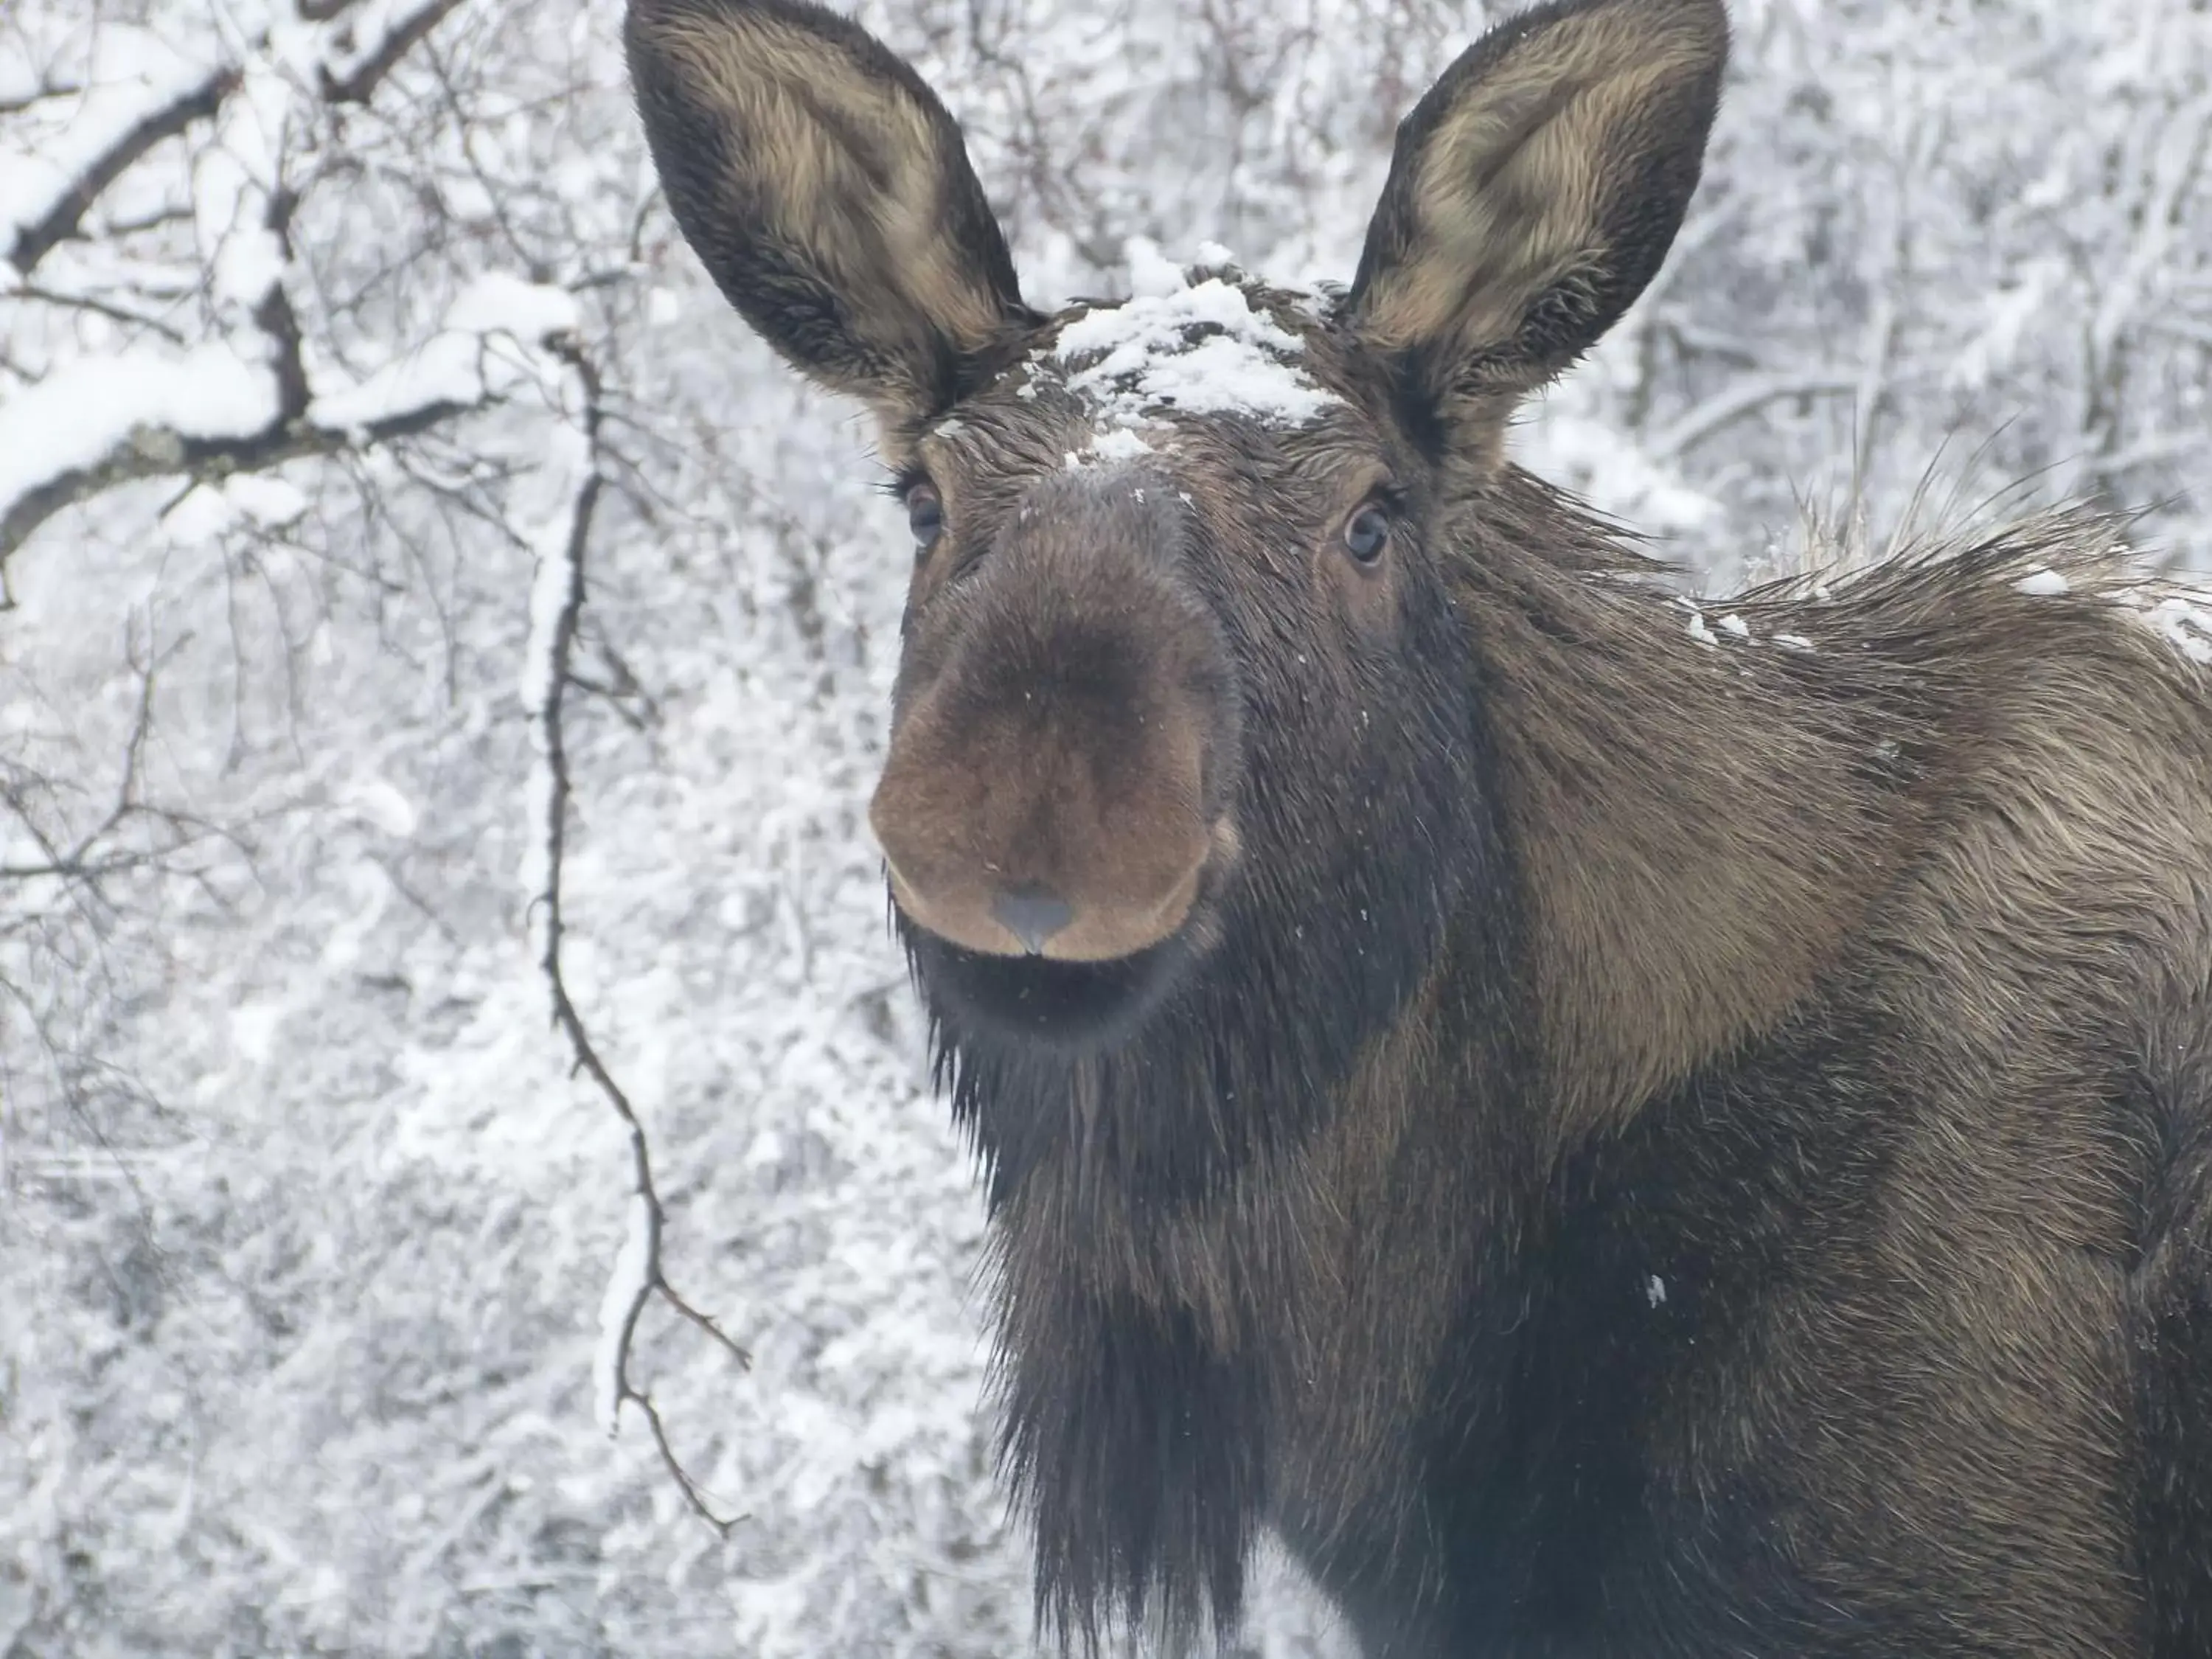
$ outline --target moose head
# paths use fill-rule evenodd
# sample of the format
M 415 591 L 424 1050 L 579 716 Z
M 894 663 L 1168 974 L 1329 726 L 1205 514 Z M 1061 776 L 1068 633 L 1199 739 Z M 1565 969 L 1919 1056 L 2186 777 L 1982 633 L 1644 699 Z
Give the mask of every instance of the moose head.
M 1450 573 L 1486 535 L 1527 537 L 1543 505 L 1505 462 L 1502 435 L 1516 405 L 1595 342 L 1657 270 L 1693 189 L 1725 58 L 1725 21 L 1714 0 L 1576 0 L 1523 15 L 1484 37 L 1409 115 L 1350 289 L 1324 296 L 1268 289 L 1224 268 L 1048 317 L 1030 309 L 951 117 L 912 70 L 854 24 L 800 0 L 636 0 L 629 25 L 631 63 L 651 146 L 678 222 L 730 301 L 799 370 L 872 408 L 915 544 L 889 757 L 871 811 L 905 934 L 933 1007 L 955 1029 L 1075 1048 L 1119 1041 L 1206 976 L 1212 958 L 1297 960 L 1298 972 L 1263 974 L 1291 1025 L 1355 1040 L 1388 1016 L 1423 970 L 1473 869 L 1466 822 L 1482 809 L 1470 652 Z

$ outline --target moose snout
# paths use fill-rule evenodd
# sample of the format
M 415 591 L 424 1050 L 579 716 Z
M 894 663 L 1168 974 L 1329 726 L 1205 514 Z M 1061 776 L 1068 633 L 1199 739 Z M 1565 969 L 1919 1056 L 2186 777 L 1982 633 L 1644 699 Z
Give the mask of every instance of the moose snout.
M 957 611 L 910 650 L 885 769 L 870 807 L 871 823 L 886 855 L 894 899 L 909 922 L 974 952 L 1080 962 L 1125 958 L 1158 945 L 1185 927 L 1206 885 L 1206 872 L 1236 845 L 1219 794 L 1235 726 L 1226 654 L 1217 627 L 1149 543 L 1133 536 L 1005 548 Z
M 925 707 L 899 734 L 871 806 L 870 819 L 885 854 L 895 902 L 911 921 L 952 943 L 981 953 L 1098 962 L 1131 956 L 1173 935 L 1191 914 L 1217 835 L 1202 810 L 1203 741 L 1188 726 L 1152 734 L 1133 720 L 1110 722 L 1110 730 L 1070 733 L 1067 720 L 954 722 L 934 720 Z

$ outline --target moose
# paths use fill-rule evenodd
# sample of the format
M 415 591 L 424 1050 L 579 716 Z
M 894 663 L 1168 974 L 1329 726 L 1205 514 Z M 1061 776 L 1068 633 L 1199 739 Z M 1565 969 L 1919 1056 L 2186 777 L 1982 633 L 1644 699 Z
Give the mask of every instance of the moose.
M 1729 49 L 1719 0 L 1553 0 L 1491 27 L 1407 114 L 1350 285 L 1293 292 L 1220 261 L 1133 276 L 1127 299 L 1031 309 L 952 118 L 913 68 L 849 21 L 800 0 L 629 0 L 627 56 L 650 149 L 677 224 L 735 309 L 799 372 L 871 407 L 915 544 L 874 830 L 949 1102 L 985 1170 L 1002 1473 L 1033 1528 L 1039 1619 L 1071 1649 L 1127 1627 L 1182 1645 L 1237 1626 L 1251 1550 L 1270 1534 L 1310 1572 L 1369 1656 L 2212 1656 L 2212 675 L 2112 520 L 2076 507 L 1927 538 L 1848 576 L 1775 582 L 1693 611 L 1638 543 L 1507 459 L 1508 421 L 1622 315 L 1661 265 L 1697 184 Z

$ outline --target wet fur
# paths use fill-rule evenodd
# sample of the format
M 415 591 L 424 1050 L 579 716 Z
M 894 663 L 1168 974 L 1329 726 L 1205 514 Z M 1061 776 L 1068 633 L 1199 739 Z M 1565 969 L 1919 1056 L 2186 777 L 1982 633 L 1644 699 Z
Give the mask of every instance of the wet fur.
M 1656 270 L 1686 198 L 1719 71 L 1718 11 L 1705 0 L 1579 0 L 1488 36 L 1410 118 L 1356 284 L 1325 309 L 1255 288 L 1343 408 L 1295 433 L 1231 418 L 1177 422 L 1166 458 L 1054 490 L 1059 535 L 1114 534 L 1113 490 L 1182 491 L 1173 563 L 1146 630 L 1202 612 L 1228 653 L 1212 791 L 1237 827 L 1189 929 L 1157 960 L 1060 965 L 1024 984 L 1115 1018 L 1042 1035 L 1002 1019 L 1004 959 L 966 961 L 902 920 L 949 1097 L 987 1164 L 1005 1470 L 1036 1526 L 1040 1610 L 1079 1646 L 1126 1615 L 1177 1636 L 1237 1622 L 1250 1546 L 1272 1528 L 1343 1608 L 1370 1656 L 2087 1655 L 2196 1659 L 2212 1650 L 2212 687 L 2125 609 L 2136 594 L 2115 526 L 2072 513 L 1917 548 L 1827 590 L 1784 585 L 1706 607 L 1750 630 L 1701 642 L 1639 553 L 1567 499 L 1498 459 L 1507 396 L 1561 367 Z M 960 256 L 1001 307 L 976 331 L 880 261 L 848 285 L 930 319 L 881 335 L 779 296 L 831 289 L 844 230 L 793 231 L 765 280 L 699 176 L 685 228 L 739 306 L 793 358 L 877 403 L 889 459 L 943 486 L 948 534 L 915 573 L 900 708 L 969 626 L 1119 629 L 1104 599 L 1074 607 L 1008 526 L 1090 429 L 1079 402 L 1003 371 L 1061 325 L 1011 309 L 987 238 Z M 636 0 L 632 56 L 661 165 L 718 117 L 671 92 L 654 20 L 774 17 L 888 75 L 838 22 L 787 0 Z M 1380 471 L 1397 480 L 1397 538 L 1382 576 L 1353 573 L 1331 539 Z M 1593 175 L 1537 167 L 1534 207 L 1484 196 L 1551 127 L 1608 161 Z M 1432 259 L 1438 216 L 1524 228 L 1484 273 Z M 957 197 L 969 188 L 957 144 L 913 163 Z M 2015 587 L 2046 568 L 2068 578 L 2063 598 Z M 1554 253 L 1581 246 L 1563 301 Z M 950 145 L 941 110 L 913 131 Z

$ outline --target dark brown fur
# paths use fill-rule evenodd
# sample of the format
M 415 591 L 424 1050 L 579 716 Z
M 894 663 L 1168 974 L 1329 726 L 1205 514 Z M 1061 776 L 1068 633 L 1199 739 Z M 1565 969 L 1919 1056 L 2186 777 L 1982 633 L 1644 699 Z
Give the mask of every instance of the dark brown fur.
M 1633 301 L 1680 223 L 1719 82 L 1725 32 L 1712 0 L 1562 0 L 1494 30 L 1410 116 L 1354 288 L 1321 304 L 1243 283 L 1251 307 L 1300 342 L 1285 361 L 1337 401 L 1303 423 L 1163 408 L 1129 459 L 1086 465 L 1098 410 L 1051 349 L 1073 321 L 1023 309 L 948 117 L 878 46 L 798 0 L 632 0 L 631 56 L 648 132 L 681 223 L 749 319 L 805 368 L 873 399 L 902 479 L 942 492 L 945 531 L 916 562 L 879 824 L 903 874 L 902 928 L 937 1030 L 941 1076 L 989 1168 L 1006 1467 L 1036 1523 L 1042 1610 L 1079 1638 L 1118 1612 L 1181 1631 L 1236 1619 L 1249 1547 L 1272 1528 L 1342 1607 L 1370 1656 L 2212 1655 L 2212 688 L 2128 609 L 2143 600 L 2112 525 L 2068 513 L 1907 552 L 1844 581 L 1770 587 L 1692 615 L 1612 532 L 1499 457 L 1505 414 Z M 958 206 L 936 242 L 911 199 L 785 200 L 775 183 L 842 131 L 920 134 L 902 169 L 809 161 Z M 1004 884 L 1062 889 L 1112 948 L 1026 957 L 987 920 Z M 835 123 L 747 88 L 790 82 L 794 54 L 830 76 Z M 915 273 L 859 249 L 886 222 L 931 251 Z M 1393 525 L 1382 557 L 1347 558 L 1346 527 L 1377 503 Z M 1188 904 L 1156 927 L 1145 907 L 1187 875 Z

